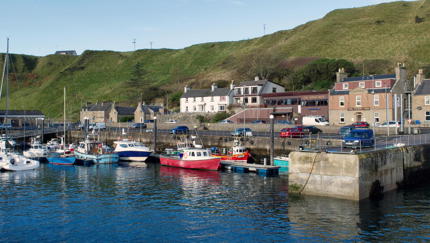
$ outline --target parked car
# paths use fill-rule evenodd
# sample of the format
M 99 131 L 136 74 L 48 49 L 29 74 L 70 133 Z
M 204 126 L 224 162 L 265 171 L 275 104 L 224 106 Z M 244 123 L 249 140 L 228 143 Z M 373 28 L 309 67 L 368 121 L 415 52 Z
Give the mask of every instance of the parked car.
M 170 134 L 188 134 L 189 130 L 190 129 L 186 126 L 178 126 L 176 127 L 172 129 L 171 128 Z
M 172 123 L 170 124 L 174 123 L 177 123 L 177 120 L 171 119 L 170 119 L 164 123 Z
M 101 122 L 100 123 L 96 123 L 89 126 L 89 129 L 97 129 L 101 130 L 106 129 L 106 124 Z
M 131 126 L 131 128 L 144 128 L 142 129 L 147 128 L 147 125 L 144 123 L 133 123 Z
M 283 138 L 300 138 L 304 137 L 305 134 L 301 128 L 293 127 L 295 128 L 285 128 L 281 129 L 280 133 L 280 137 Z
M 296 126 L 296 128 L 297 128 L 304 132 L 305 133 L 317 134 L 322 132 L 322 130 L 314 126 Z
M 293 122 L 286 120 L 276 120 L 275 123 L 280 124 L 293 124 Z
M 253 136 L 252 131 L 250 128 L 236 128 L 232 133 L 231 131 L 231 135 L 234 136 Z
M 370 126 L 369 123 L 362 121 L 358 121 L 360 122 L 356 122 L 350 125 L 356 128 L 368 128 Z
M 0 124 L 0 129 L 11 129 L 12 128 L 12 124 L 8 123 L 2 123 L 4 124 Z
M 373 130 L 371 129 L 352 129 L 350 133 L 343 138 L 342 145 L 344 147 L 359 148 L 370 147 L 374 146 L 374 137 Z
M 224 124 L 228 124 L 235 123 L 233 121 L 225 119 L 225 120 L 220 121 L 219 123 Z
M 154 120 L 144 120 L 144 123 L 154 123 Z
M 378 125 L 378 127 L 400 127 L 400 125 L 401 123 L 397 121 L 398 122 L 394 121 L 389 121 Z
M 350 125 L 346 125 L 348 126 L 344 126 L 339 129 L 339 135 L 341 135 L 343 137 L 347 136 L 354 128 L 355 130 L 355 127 Z
M 255 120 L 250 123 L 255 124 L 264 124 L 267 122 L 263 120 Z

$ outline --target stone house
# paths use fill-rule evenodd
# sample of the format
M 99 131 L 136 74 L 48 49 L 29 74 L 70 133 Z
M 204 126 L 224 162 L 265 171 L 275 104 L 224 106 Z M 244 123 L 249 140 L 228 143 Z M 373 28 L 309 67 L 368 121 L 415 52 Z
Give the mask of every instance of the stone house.
M 159 105 L 146 105 L 145 103 L 139 102 L 137 106 L 134 110 L 134 121 L 138 123 L 143 123 L 147 120 L 152 120 L 155 116 L 162 115 L 166 114 L 166 110 L 163 106 Z
M 395 74 L 377 75 L 372 75 L 348 78 L 342 67 L 337 74 L 337 80 L 333 87 L 329 92 L 329 120 L 332 125 L 346 125 L 358 121 L 365 121 L 373 125 L 381 123 L 386 121 L 399 120 L 400 114 L 400 98 L 404 92 L 404 89 L 398 87 L 403 87 L 406 82 L 406 68 L 402 65 L 398 64 L 395 69 Z
M 425 79 L 422 68 L 420 69 L 415 77 L 414 88 L 412 95 L 412 119 L 418 121 L 423 124 L 430 124 L 430 79 Z
M 129 107 L 119 106 L 114 102 L 104 102 L 98 103 L 93 104 L 88 104 L 81 109 L 80 114 L 80 120 L 83 124 L 85 119 L 88 119 L 90 124 L 97 123 L 106 123 L 110 122 L 115 123 L 120 122 L 122 118 L 129 117 L 133 118 L 134 114 L 134 107 Z
M 266 80 L 260 80 L 258 76 L 252 81 L 247 81 L 241 82 L 238 86 L 234 87 L 234 91 L 233 96 L 235 106 L 241 106 L 245 105 L 247 107 L 259 107 L 265 104 L 263 100 L 262 95 L 267 94 L 280 93 L 285 92 L 285 88 L 282 86 L 273 82 Z
M 109 122 L 117 123 L 118 122 L 126 122 L 134 119 L 134 113 L 135 109 L 136 108 L 132 107 L 117 106 L 114 102 L 113 105 L 111 107 L 109 114 Z

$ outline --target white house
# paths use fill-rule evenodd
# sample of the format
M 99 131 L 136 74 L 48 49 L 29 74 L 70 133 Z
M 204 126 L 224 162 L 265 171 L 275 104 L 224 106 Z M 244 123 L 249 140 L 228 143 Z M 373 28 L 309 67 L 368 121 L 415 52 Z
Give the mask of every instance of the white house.
M 234 100 L 234 104 L 239 105 L 245 105 L 249 107 L 258 107 L 264 105 L 264 101 L 262 98 L 262 94 L 280 93 L 285 92 L 285 88 L 282 86 L 273 82 L 266 80 L 260 80 L 259 77 L 255 77 L 254 81 L 244 81 L 234 88 L 234 92 L 233 96 Z
M 198 89 L 194 90 L 186 86 L 184 89 L 184 93 L 181 97 L 180 102 L 180 112 L 205 112 L 214 113 L 222 111 L 226 111 L 228 106 L 233 103 L 233 84 L 230 85 L 230 88 L 219 88 L 214 84 L 212 84 L 210 89 Z

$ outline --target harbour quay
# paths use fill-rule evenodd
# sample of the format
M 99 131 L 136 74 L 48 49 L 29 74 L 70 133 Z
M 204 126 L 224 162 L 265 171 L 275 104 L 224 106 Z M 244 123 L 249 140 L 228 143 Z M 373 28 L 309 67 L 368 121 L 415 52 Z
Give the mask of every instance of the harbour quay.
M 428 180 L 428 176 L 430 172 L 430 144 L 415 145 L 373 150 L 368 150 L 360 152 L 341 152 L 311 151 L 295 151 L 290 153 L 289 176 L 289 192 L 302 194 L 323 196 L 357 201 L 369 198 L 379 198 L 383 196 L 383 193 L 403 187 L 408 187 L 416 185 Z

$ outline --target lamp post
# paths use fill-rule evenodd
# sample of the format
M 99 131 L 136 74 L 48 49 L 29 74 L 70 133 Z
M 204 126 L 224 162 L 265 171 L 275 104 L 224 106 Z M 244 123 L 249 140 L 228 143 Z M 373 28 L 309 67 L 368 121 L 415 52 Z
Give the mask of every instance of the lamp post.
M 154 153 L 156 151 L 157 141 L 157 118 L 158 117 L 154 116 L 154 125 L 153 140 L 153 149 Z
M 274 163 L 274 115 L 272 114 L 269 116 L 270 120 L 270 165 L 273 165 Z
M 387 132 L 387 138 L 389 135 L 389 123 L 388 108 L 388 92 L 386 84 L 385 85 L 385 90 L 386 102 L 385 107 L 386 105 L 386 116 Z

